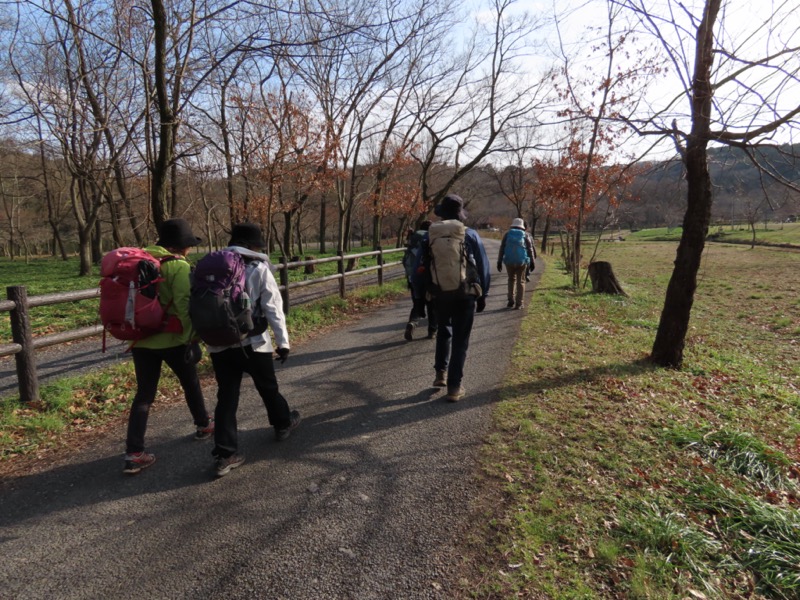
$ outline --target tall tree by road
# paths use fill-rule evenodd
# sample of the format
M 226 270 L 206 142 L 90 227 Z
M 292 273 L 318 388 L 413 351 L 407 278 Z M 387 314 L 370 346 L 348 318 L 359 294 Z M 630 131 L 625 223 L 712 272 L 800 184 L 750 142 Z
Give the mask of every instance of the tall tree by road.
M 800 76 L 800 30 L 796 26 L 796 1 L 783 0 L 766 5 L 715 0 L 688 2 L 670 1 L 656 7 L 643 0 L 609 0 L 633 12 L 642 28 L 656 37 L 681 84 L 681 94 L 653 107 L 652 112 L 633 114 L 627 121 L 644 135 L 668 137 L 672 140 L 684 165 L 687 188 L 687 206 L 683 221 L 683 229 L 650 358 L 661 366 L 678 367 L 682 365 L 691 311 L 697 287 L 697 278 L 710 222 L 713 192 L 708 160 L 709 144 L 721 144 L 741 148 L 765 175 L 791 186 L 759 153 L 758 145 L 775 141 L 776 136 L 791 139 L 800 111 L 798 80 Z

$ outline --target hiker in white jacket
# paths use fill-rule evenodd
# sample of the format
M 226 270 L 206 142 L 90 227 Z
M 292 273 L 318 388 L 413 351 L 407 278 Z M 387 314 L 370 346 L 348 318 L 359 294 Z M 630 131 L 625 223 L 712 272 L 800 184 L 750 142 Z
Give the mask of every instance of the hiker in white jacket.
M 238 429 L 236 417 L 243 373 L 249 373 L 266 407 L 269 423 L 274 427 L 277 441 L 285 440 L 300 422 L 300 412 L 290 409 L 286 400 L 280 392 L 274 368 L 273 351 L 277 353 L 282 364 L 287 359 L 290 349 L 288 332 L 278 285 L 269 267 L 269 257 L 262 252 L 266 246 L 259 227 L 251 223 L 233 225 L 228 250 L 239 253 L 246 261 L 246 291 L 252 302 L 255 329 L 241 343 L 226 347 L 209 346 L 209 350 L 218 387 L 215 415 L 215 445 L 214 449 L 216 476 L 223 476 L 243 463 L 245 458 L 238 448 Z M 267 325 L 272 329 L 277 347 L 274 351 Z

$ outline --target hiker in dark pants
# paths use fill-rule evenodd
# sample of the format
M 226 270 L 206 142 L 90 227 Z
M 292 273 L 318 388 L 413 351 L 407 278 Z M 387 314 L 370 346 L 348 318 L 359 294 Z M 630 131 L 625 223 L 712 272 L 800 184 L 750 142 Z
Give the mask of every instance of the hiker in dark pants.
M 526 230 L 524 220 L 516 217 L 512 222 L 510 230 L 502 237 L 497 263 L 498 272 L 502 272 L 504 264 L 508 275 L 508 301 L 507 308 L 523 309 L 524 304 L 525 284 L 529 270 L 535 259 L 535 251 L 530 237 Z
M 272 342 L 266 327 L 259 328 L 257 323 L 266 321 L 274 333 L 279 359 L 282 364 L 287 359 L 290 349 L 288 332 L 279 289 L 268 263 L 269 257 L 262 253 L 266 245 L 259 228 L 256 224 L 244 223 L 233 226 L 228 250 L 239 253 L 246 260 L 246 291 L 251 300 L 256 330 L 239 344 L 226 347 L 208 346 L 218 387 L 217 404 L 215 414 L 216 428 L 214 438 L 215 475 L 221 477 L 244 463 L 245 455 L 239 452 L 237 415 L 242 377 L 245 372 L 250 375 L 267 411 L 268 422 L 274 427 L 277 441 L 285 440 L 301 420 L 299 412 L 291 409 L 280 392 L 274 367 Z
M 404 340 L 409 341 L 413 340 L 413 335 L 420 319 L 427 317 L 427 339 L 434 339 L 437 329 L 437 317 L 433 301 L 417 295 L 412 284 L 413 274 L 425 236 L 431 224 L 431 220 L 426 220 L 421 223 L 419 230 L 410 233 L 407 243 L 407 247 L 403 257 L 403 263 L 408 283 L 412 296 L 412 307 L 404 333 Z
M 135 342 L 131 350 L 137 385 L 128 420 L 124 474 L 135 474 L 155 463 L 155 455 L 145 451 L 144 440 L 150 408 L 155 399 L 163 363 L 167 364 L 177 377 L 182 388 L 196 427 L 194 437 L 199 440 L 209 438 L 214 430 L 214 421 L 209 419 L 196 368 L 201 353 L 198 344 L 192 344 L 194 333 L 188 313 L 190 265 L 185 259 L 191 247 L 197 245 L 201 240 L 193 234 L 190 226 L 184 219 L 171 219 L 164 222 L 159 229 L 159 238 L 156 244 L 144 249 L 162 262 L 161 273 L 163 280 L 159 285 L 159 297 L 171 317 L 165 330 Z
M 476 280 L 466 295 L 443 295 L 435 297 L 435 303 L 438 322 L 434 365 L 435 373 L 434 387 L 447 387 L 446 399 L 451 402 L 459 401 L 465 394 L 465 390 L 461 383 L 463 378 L 465 361 L 475 312 L 482 312 L 485 308 L 490 282 L 489 262 L 481 238 L 475 230 L 462 226 L 467 214 L 463 211 L 463 199 L 456 195 L 448 195 L 434 209 L 434 213 L 444 221 L 459 221 L 451 224 L 460 227 L 463 233 L 467 260 L 471 265 L 470 270 L 475 273 Z M 426 279 L 426 269 L 417 269 L 414 275 L 414 286 L 417 294 L 425 293 Z M 424 246 L 431 246 L 430 251 L 435 254 L 435 242 L 431 242 L 436 224 L 432 224 Z M 429 249 L 424 247 L 418 265 L 423 261 Z

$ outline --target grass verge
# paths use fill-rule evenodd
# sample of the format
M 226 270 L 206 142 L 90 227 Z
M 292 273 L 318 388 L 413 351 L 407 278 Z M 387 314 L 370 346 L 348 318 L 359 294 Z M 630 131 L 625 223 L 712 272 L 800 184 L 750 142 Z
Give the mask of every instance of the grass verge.
M 26 458 L 40 460 L 69 443 L 75 444 L 77 438 L 85 438 L 119 422 L 125 415 L 136 386 L 132 363 L 128 362 L 80 376 L 60 379 L 55 383 L 43 385 L 40 390 L 41 402 L 27 405 L 21 404 L 18 397 L 10 397 L 0 400 L 0 476 L 24 470 L 27 465 Z M 394 281 L 381 287 L 375 286 L 360 288 L 350 292 L 347 298 L 331 297 L 293 308 L 286 318 L 291 340 L 294 347 L 332 328 L 354 319 L 407 293 L 404 281 Z M 182 402 L 181 390 L 177 380 L 169 369 L 163 369 L 156 406 L 169 402 Z M 206 353 L 198 366 L 205 386 L 214 385 L 210 360 Z
M 646 361 L 656 330 L 675 247 L 672 243 L 626 243 L 604 247 L 602 259 L 610 261 L 629 298 L 572 291 L 558 265 L 551 264 L 534 294 L 513 359 L 513 367 L 495 411 L 495 428 L 485 447 L 487 507 L 480 529 L 475 533 L 473 559 L 466 561 L 465 598 L 643 598 L 800 598 L 800 519 L 797 482 L 800 471 L 800 399 L 798 395 L 800 318 L 797 277 L 800 253 L 712 245 L 704 258 L 682 370 L 660 370 Z

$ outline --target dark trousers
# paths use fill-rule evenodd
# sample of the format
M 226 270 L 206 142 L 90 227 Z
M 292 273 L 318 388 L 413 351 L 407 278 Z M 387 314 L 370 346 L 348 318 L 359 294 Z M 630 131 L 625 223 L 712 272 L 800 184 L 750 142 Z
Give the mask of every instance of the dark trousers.
M 238 434 L 237 415 L 242 377 L 244 373 L 249 373 L 266 408 L 269 423 L 277 429 L 283 429 L 291 424 L 290 410 L 286 399 L 280 394 L 271 352 L 253 352 L 250 346 L 230 348 L 220 352 L 210 353 L 218 387 L 217 402 L 215 413 L 215 444 L 213 455 L 224 458 L 234 454 L 238 449 Z
M 428 323 L 428 330 L 431 334 L 437 330 L 437 315 L 434 301 L 427 301 L 423 299 L 412 298 L 412 308 L 407 322 L 417 325 L 418 321 L 427 315 Z
M 182 345 L 163 349 L 138 348 L 134 346 L 131 351 L 134 365 L 137 388 L 130 411 L 127 434 L 126 453 L 136 453 L 144 450 L 144 439 L 150 409 L 156 395 L 163 361 L 167 364 L 177 377 L 184 392 L 186 401 L 196 426 L 208 426 L 209 417 L 205 407 L 204 399 L 195 364 L 186 362 L 184 357 L 187 346 Z
M 476 299 L 473 295 L 462 299 L 440 300 L 436 302 L 438 321 L 434 368 L 438 371 L 447 371 L 447 387 L 456 387 L 461 384 L 471 331 L 473 325 Z

